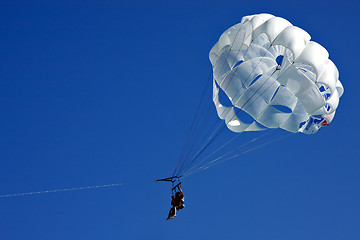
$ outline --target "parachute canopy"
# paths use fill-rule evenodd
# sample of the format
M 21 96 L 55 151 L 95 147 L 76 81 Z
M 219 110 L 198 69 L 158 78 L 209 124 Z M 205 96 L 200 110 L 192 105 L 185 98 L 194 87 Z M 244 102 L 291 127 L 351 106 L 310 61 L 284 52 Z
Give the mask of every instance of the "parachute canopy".
M 320 127 L 328 125 L 332 121 L 341 96 L 344 90 L 339 78 L 339 73 L 334 63 L 329 59 L 329 55 L 326 49 L 314 41 L 310 41 L 310 36 L 306 31 L 294 26 L 285 19 L 268 14 L 260 14 L 243 17 L 240 23 L 233 26 L 224 32 L 209 53 L 209 57 L 213 67 L 213 100 L 219 117 L 224 120 L 229 129 L 236 132 L 265 130 L 271 128 L 280 128 L 292 132 L 302 132 L 308 134 L 316 133 Z

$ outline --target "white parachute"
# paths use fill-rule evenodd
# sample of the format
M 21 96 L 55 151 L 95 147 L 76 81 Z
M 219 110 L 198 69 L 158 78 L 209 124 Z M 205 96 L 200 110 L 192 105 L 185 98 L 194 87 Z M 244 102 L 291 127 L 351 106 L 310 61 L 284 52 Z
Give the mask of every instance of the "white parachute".
M 280 128 L 292 132 L 302 132 L 308 134 L 316 133 L 320 127 L 328 125 L 332 120 L 344 89 L 339 79 L 339 74 L 326 49 L 314 41 L 310 41 L 310 36 L 306 31 L 294 26 L 288 20 L 268 14 L 259 14 L 243 17 L 239 24 L 234 25 L 223 33 L 218 41 L 210 51 L 209 57 L 213 67 L 213 100 L 219 117 L 224 120 L 229 129 L 236 132 L 265 130 L 271 128 Z M 221 102 L 221 93 L 230 100 L 228 106 Z
M 224 32 L 211 50 L 209 56 L 213 69 L 212 97 L 219 118 L 215 117 L 215 124 L 211 124 L 214 108 L 205 104 L 207 99 L 205 89 L 192 124 L 184 147 L 173 174 L 173 179 L 180 179 L 220 163 L 270 144 L 294 133 L 314 134 L 323 126 L 329 125 L 332 121 L 344 90 L 339 78 L 339 73 L 334 63 L 330 60 L 327 50 L 319 44 L 310 40 L 310 36 L 306 31 L 294 26 L 288 20 L 268 14 L 259 14 L 243 17 L 240 23 L 233 26 Z M 259 134 L 254 133 L 244 134 L 233 134 L 232 132 L 239 133 L 265 130 L 273 129 Z M 223 131 L 227 127 L 233 132 Z M 282 129 L 286 131 L 278 131 L 274 129 Z

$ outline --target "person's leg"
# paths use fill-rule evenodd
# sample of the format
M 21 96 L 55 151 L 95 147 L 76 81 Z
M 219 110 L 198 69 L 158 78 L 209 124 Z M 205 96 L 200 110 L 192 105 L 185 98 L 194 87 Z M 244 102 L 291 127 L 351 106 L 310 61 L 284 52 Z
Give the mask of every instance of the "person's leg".
M 169 214 L 167 220 L 170 219 L 174 218 L 176 215 L 176 208 L 174 207 L 172 207 L 169 212 Z

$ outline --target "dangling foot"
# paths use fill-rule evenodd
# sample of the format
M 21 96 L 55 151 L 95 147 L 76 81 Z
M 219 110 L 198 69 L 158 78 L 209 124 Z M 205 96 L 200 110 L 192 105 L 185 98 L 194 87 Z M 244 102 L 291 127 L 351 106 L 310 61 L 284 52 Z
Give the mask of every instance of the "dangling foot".
M 172 207 L 169 212 L 168 218 L 165 220 L 168 220 L 174 218 L 176 215 L 176 209 L 173 207 Z

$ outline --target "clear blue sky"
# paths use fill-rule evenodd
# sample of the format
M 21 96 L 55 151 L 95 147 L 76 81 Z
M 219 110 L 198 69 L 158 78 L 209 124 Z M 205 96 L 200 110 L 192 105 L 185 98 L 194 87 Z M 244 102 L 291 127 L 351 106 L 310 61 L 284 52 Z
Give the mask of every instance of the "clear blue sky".
M 85 239 L 236 239 L 317 240 L 360 239 L 360 190 L 359 103 L 360 84 L 358 74 L 360 50 L 358 46 L 360 3 L 354 1 L 178 1 L 74 1 L 0 1 L 0 194 L 6 194 L 116 183 L 127 183 L 119 187 L 44 194 L 18 197 L 0 198 L 0 239 L 72 240 Z M 224 30 L 240 21 L 242 16 L 265 12 L 288 19 L 291 23 L 304 29 L 329 51 L 331 60 L 337 65 L 345 91 L 333 123 L 312 136 L 297 134 L 187 178 L 183 182 L 186 206 L 173 221 L 165 222 L 170 200 L 169 184 L 153 183 L 153 179 L 171 175 L 180 153 L 206 81 L 211 71 L 208 53 Z

